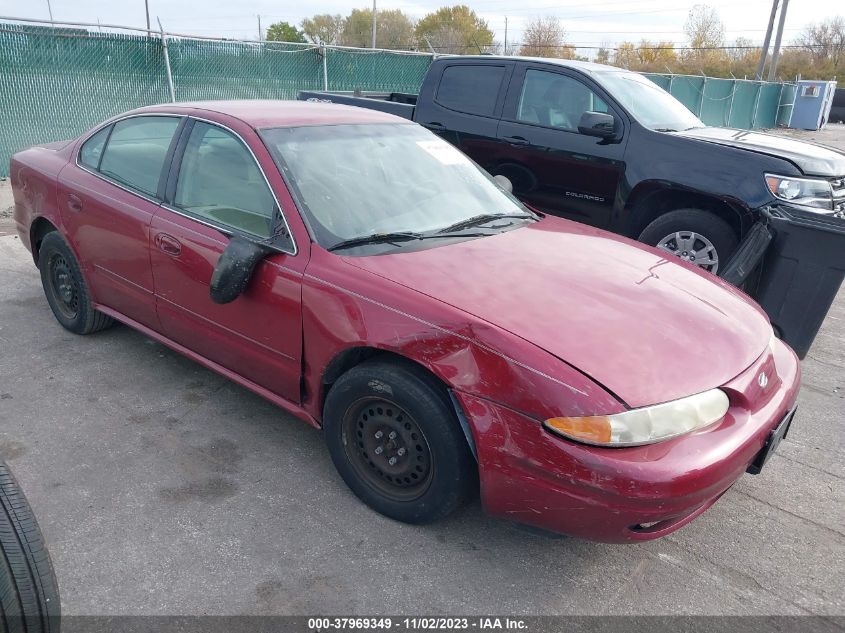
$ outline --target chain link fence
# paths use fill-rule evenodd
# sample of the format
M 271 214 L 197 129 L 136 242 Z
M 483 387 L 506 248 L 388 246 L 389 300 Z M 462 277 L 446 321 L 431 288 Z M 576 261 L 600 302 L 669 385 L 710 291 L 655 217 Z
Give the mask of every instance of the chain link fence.
M 725 79 L 697 76 L 645 73 L 649 79 L 669 92 L 708 125 L 746 129 L 769 128 L 788 125 L 791 115 L 798 85 L 791 83 L 768 82 L 734 79 Z
M 8 174 L 9 156 L 30 145 L 72 138 L 110 116 L 145 105 L 165 102 L 216 99 L 294 99 L 298 90 L 373 91 L 417 92 L 433 57 L 429 54 L 271 42 L 218 40 L 145 31 L 111 26 L 104 32 L 90 28 L 39 26 L 0 21 L 0 177 Z M 666 89 L 709 124 L 742 128 L 775 127 L 789 122 L 796 85 L 689 76 L 648 74 L 649 79 Z
M 175 101 L 219 99 L 294 99 L 299 90 L 361 90 L 416 92 L 433 57 L 429 54 L 314 46 L 274 42 L 213 40 L 155 33 L 127 34 L 119 32 L 0 22 L 0 176 L 6 176 L 11 154 L 33 144 L 73 138 L 108 117 L 141 106 L 171 101 L 168 61 Z

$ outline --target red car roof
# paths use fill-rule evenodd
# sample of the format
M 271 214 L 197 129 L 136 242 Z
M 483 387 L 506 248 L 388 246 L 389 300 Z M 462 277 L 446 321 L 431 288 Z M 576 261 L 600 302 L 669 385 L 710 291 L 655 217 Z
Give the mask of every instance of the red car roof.
M 255 128 L 284 127 L 308 125 L 325 125 L 375 123 L 409 123 L 406 119 L 378 111 L 350 106 L 328 103 L 286 100 L 223 100 L 213 101 L 180 102 L 150 106 L 138 109 L 134 112 L 179 112 L 186 109 L 195 110 L 204 110 L 231 116 L 240 120 Z

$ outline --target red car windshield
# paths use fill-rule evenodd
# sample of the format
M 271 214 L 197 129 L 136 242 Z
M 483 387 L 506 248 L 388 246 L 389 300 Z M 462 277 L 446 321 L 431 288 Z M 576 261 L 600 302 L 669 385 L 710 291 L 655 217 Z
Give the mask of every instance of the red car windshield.
M 530 213 L 516 199 L 499 187 L 491 177 L 457 149 L 420 126 L 409 124 L 351 124 L 347 125 L 262 129 L 261 135 L 298 197 L 316 241 L 326 248 L 343 241 L 379 233 L 431 233 L 481 215 L 492 214 L 510 215 Z

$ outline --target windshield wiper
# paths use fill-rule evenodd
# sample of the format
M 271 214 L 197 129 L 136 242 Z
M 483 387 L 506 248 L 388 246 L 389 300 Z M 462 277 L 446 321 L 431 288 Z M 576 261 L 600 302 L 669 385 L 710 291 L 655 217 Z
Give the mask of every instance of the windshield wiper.
M 474 216 L 460 221 L 436 231 L 437 234 L 451 233 L 451 232 L 492 221 L 499 219 L 511 218 L 528 219 L 535 219 L 535 216 L 531 214 L 519 213 L 493 214 L 489 213 Z
M 672 128 L 654 128 L 654 131 L 663 132 L 678 132 L 679 130 Z
M 327 249 L 333 251 L 354 246 L 379 243 L 389 243 L 423 239 L 425 235 L 413 232 L 389 232 L 385 233 L 376 233 L 343 240 L 334 244 Z

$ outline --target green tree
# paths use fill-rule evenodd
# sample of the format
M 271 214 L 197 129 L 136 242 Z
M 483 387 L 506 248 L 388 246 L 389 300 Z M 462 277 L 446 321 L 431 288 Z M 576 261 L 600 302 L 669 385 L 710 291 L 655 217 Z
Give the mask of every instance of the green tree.
M 416 31 L 418 46 L 422 49 L 427 49 L 426 37 L 438 53 L 465 54 L 483 52 L 493 46 L 493 33 L 486 22 L 467 6 L 463 5 L 448 7 L 443 7 L 434 12 L 427 15 L 417 24 Z
M 399 9 L 392 10 L 381 10 L 377 12 L 376 27 L 376 47 L 390 49 L 408 49 L 414 45 L 414 26 L 412 20 Z M 341 39 L 342 45 L 367 48 L 372 45 L 372 28 L 373 14 L 371 9 L 354 9 L 344 21 Z
M 294 26 L 286 22 L 279 22 L 271 24 L 266 33 L 266 40 L 271 41 L 305 43 L 306 41 L 304 34 Z
M 306 38 L 313 43 L 331 45 L 338 44 L 344 28 L 344 19 L 341 15 L 321 14 L 303 20 L 301 24 L 302 30 Z

